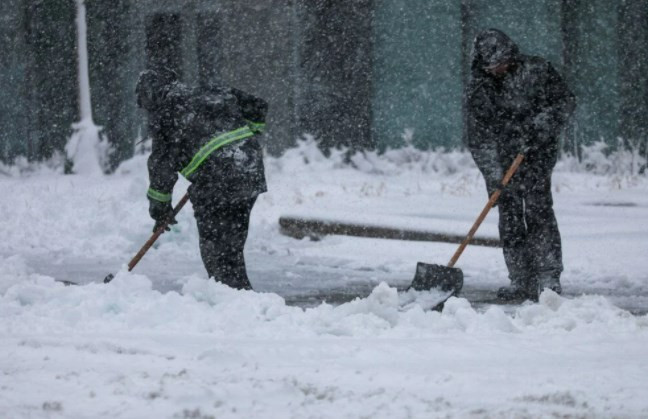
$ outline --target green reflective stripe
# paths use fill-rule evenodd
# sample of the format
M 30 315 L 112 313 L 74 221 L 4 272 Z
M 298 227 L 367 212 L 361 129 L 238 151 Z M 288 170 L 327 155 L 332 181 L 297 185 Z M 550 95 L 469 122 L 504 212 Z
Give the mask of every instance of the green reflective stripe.
M 213 138 L 196 153 L 189 164 L 180 172 L 187 179 L 192 173 L 196 171 L 201 164 L 215 151 L 223 146 L 236 141 L 253 136 L 256 133 L 251 130 L 249 126 L 245 126 L 235 130 L 225 133 Z
M 162 202 L 168 202 L 172 200 L 172 194 L 166 194 L 158 191 L 151 188 L 149 188 L 147 192 L 147 196 L 152 199 Z
M 256 133 L 260 133 L 264 131 L 265 129 L 266 124 L 264 123 L 259 123 L 248 120 L 247 121 L 248 125 L 252 131 L 254 131 Z

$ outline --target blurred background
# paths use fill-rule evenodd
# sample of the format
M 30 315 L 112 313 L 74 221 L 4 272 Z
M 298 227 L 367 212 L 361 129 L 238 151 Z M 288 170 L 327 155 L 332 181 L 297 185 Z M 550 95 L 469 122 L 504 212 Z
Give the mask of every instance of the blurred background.
M 564 135 L 564 150 L 577 156 L 581 146 L 602 140 L 614 147 L 635 147 L 645 156 L 648 137 L 648 0 L 287 0 L 86 0 L 89 62 L 94 121 L 102 128 L 111 145 L 110 164 L 112 168 L 135 153 L 135 142 L 146 137 L 144 116 L 136 107 L 134 89 L 139 74 L 148 64 L 163 63 L 176 70 L 185 82 L 196 85 L 222 82 L 264 97 L 272 104 L 264 143 L 269 154 L 279 154 L 306 134 L 312 135 L 324 150 L 341 145 L 354 150 L 396 148 L 410 143 L 420 148 L 461 148 L 464 140 L 463 91 L 467 81 L 472 40 L 478 31 L 494 26 L 508 33 L 520 46 L 523 53 L 547 57 L 567 80 L 578 99 L 577 111 Z M 47 159 L 64 148 L 79 117 L 76 38 L 76 3 L 72 0 L 2 0 L 0 8 L 0 161 L 11 164 L 18 155 L 35 161 Z

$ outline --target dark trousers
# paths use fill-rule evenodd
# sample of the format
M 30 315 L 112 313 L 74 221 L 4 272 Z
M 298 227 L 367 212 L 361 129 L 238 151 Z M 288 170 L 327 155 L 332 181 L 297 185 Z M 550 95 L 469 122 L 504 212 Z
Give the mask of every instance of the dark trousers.
M 505 259 L 511 282 L 532 289 L 536 286 L 538 278 L 549 277 L 558 279 L 563 269 L 561 243 L 561 239 L 553 207 L 551 188 L 551 168 L 526 168 L 515 175 L 510 184 L 503 192 L 498 202 L 499 212 L 499 231 Z
M 257 197 L 251 199 L 238 201 L 232 203 L 219 200 L 209 200 L 203 203 L 201 199 L 192 200 L 199 234 L 201 256 L 209 277 L 236 289 L 252 289 L 246 271 L 244 255 L 244 246 L 247 238 L 251 211 Z

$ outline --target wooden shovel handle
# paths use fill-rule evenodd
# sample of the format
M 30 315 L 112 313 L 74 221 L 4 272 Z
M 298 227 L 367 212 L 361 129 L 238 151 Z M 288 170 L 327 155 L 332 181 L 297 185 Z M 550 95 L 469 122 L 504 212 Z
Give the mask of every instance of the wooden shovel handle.
M 182 208 L 187 202 L 189 199 L 188 193 L 186 193 L 181 199 L 173 210 L 173 216 L 169 218 L 166 222 L 157 229 L 128 264 L 128 271 L 131 271 L 141 259 L 159 237 L 162 233 L 163 234 L 171 219 L 175 218 Z
M 453 267 L 471 240 L 490 210 L 496 202 L 501 194 L 503 189 L 508 183 L 517 170 L 524 158 L 524 154 L 518 154 L 506 173 L 497 189 L 491 196 L 467 235 L 456 251 L 448 264 L 448 267 Z

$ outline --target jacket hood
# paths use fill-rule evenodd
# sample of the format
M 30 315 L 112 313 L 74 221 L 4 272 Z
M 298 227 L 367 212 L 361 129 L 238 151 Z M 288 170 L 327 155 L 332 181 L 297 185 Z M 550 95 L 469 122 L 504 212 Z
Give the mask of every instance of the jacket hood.
M 178 82 L 178 74 L 174 71 L 165 67 L 154 69 L 148 69 L 140 73 L 136 88 L 137 103 L 139 107 L 149 111 L 153 110 L 160 105 L 167 91 L 173 84 Z
M 472 55 L 472 72 L 482 70 L 487 67 L 494 66 L 501 63 L 517 59 L 519 52 L 518 46 L 504 33 L 497 29 L 488 29 L 479 33 L 474 40 Z

